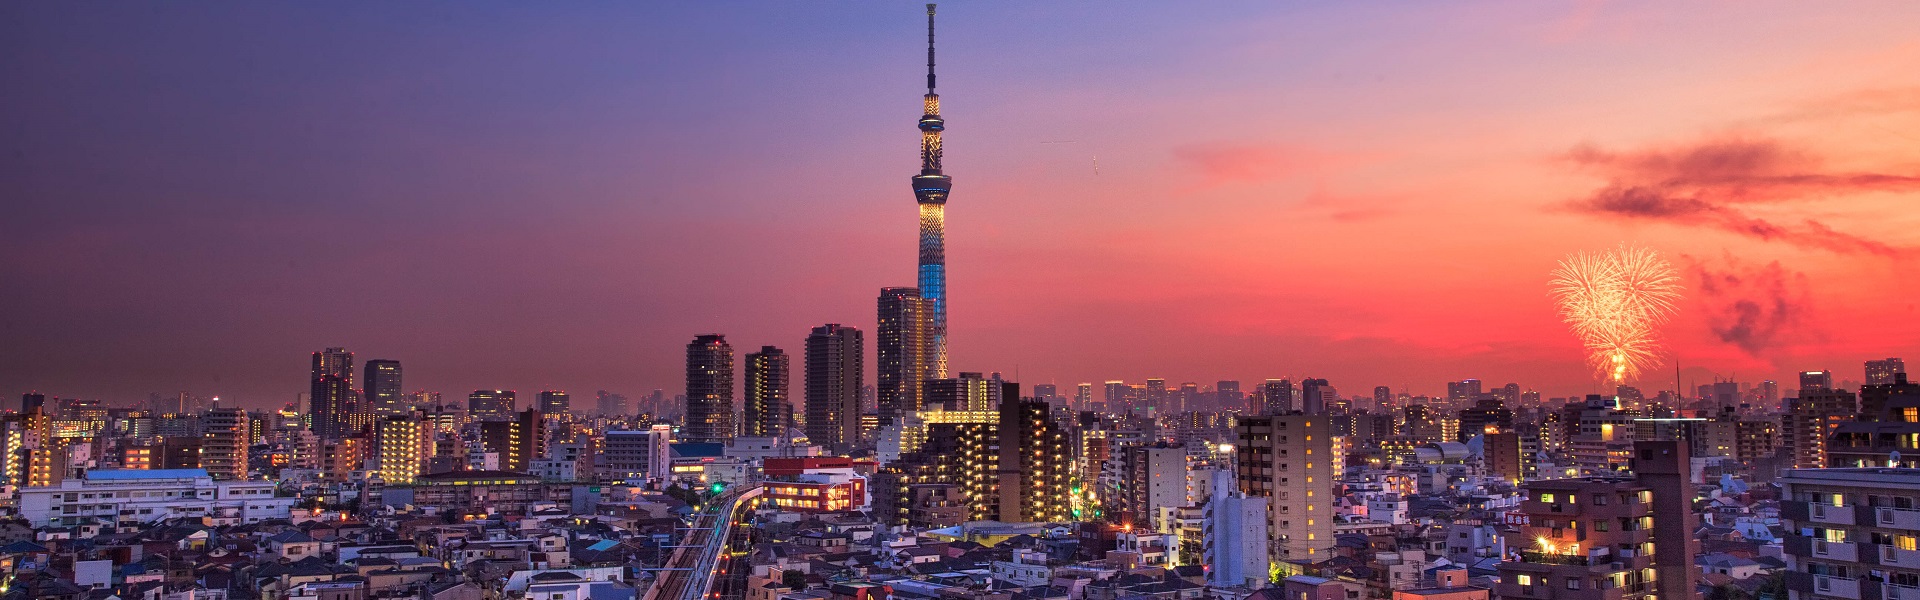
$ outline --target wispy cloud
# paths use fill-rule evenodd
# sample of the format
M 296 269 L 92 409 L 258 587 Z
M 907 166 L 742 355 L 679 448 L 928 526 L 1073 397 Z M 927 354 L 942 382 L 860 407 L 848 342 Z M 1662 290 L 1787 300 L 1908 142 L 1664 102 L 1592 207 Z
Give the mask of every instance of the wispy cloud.
M 1574 211 L 1622 219 L 1658 221 L 1714 228 L 1749 237 L 1836 252 L 1895 256 L 1908 252 L 1905 248 L 1839 231 L 1820 221 L 1779 222 L 1756 216 L 1742 205 L 1824 199 L 1858 193 L 1920 190 L 1920 176 L 1896 173 L 1830 171 L 1824 168 L 1818 157 L 1768 139 L 1724 136 L 1674 148 L 1618 152 L 1587 145 L 1575 147 L 1564 157 L 1577 165 L 1600 172 L 1611 180 L 1603 187 L 1567 205 Z

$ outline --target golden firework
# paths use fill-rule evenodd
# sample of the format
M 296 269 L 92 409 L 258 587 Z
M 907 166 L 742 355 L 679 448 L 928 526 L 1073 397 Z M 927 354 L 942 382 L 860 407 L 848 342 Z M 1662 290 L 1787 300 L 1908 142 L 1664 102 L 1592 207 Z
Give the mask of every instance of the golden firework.
M 1595 253 L 1578 252 L 1561 261 L 1552 275 L 1551 294 L 1559 304 L 1562 317 L 1588 351 L 1588 362 L 1599 376 L 1618 385 L 1637 377 L 1642 371 L 1657 364 L 1659 347 L 1656 329 L 1670 317 L 1682 290 L 1677 272 L 1653 250 L 1624 244 L 1614 250 Z

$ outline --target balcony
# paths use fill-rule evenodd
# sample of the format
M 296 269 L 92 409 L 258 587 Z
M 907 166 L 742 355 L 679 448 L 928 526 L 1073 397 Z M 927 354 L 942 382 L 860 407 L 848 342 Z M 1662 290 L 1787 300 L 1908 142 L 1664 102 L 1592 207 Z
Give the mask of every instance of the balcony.
M 1883 600 L 1920 600 L 1920 586 L 1913 586 L 1890 583 L 1882 584 Z
M 1838 525 L 1852 525 L 1856 524 L 1855 515 L 1855 508 L 1850 506 L 1835 506 L 1818 503 L 1810 503 L 1807 520 L 1814 523 Z
M 1845 562 L 1859 562 L 1859 549 L 1856 544 L 1845 542 L 1831 542 L 1824 540 L 1816 539 L 1811 542 L 1810 555 L 1830 560 Z
M 1883 507 L 1877 507 L 1873 509 L 1876 525 L 1880 527 L 1913 530 L 1920 530 L 1920 510 Z
M 1813 592 L 1818 595 L 1855 600 L 1862 600 L 1861 589 L 1861 584 L 1859 580 L 1821 575 L 1813 575 Z
M 1879 545 L 1875 549 L 1879 557 L 1878 564 L 1906 568 L 1920 568 L 1920 550 L 1903 550 L 1891 545 Z

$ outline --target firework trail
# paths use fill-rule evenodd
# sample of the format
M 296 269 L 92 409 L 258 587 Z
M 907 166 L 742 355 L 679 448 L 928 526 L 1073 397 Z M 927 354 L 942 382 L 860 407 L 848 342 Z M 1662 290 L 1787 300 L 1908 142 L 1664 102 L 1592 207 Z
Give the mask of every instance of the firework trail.
M 1642 371 L 1657 364 L 1659 347 L 1656 330 L 1672 313 L 1681 291 L 1677 272 L 1653 250 L 1623 244 L 1620 248 L 1598 253 L 1578 252 L 1561 261 L 1552 275 L 1551 294 L 1558 303 L 1563 318 L 1588 351 L 1588 362 L 1598 375 L 1618 385 L 1637 377 Z

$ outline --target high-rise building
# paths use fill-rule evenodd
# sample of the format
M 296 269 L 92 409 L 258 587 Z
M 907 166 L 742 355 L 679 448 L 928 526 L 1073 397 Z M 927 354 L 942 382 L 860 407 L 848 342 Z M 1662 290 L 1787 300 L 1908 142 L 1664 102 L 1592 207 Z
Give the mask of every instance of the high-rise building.
M 1860 411 L 1854 392 L 1823 387 L 1803 388 L 1797 398 L 1790 400 L 1787 410 L 1781 417 L 1781 434 L 1788 451 L 1789 463 L 1793 468 L 1823 468 L 1827 466 L 1826 445 L 1833 432 L 1842 422 L 1854 420 Z M 1802 374 L 1803 386 L 1807 383 L 1806 374 Z
M 552 390 L 539 392 L 537 405 L 542 413 L 549 415 L 564 415 L 570 413 L 571 405 L 570 395 L 566 391 Z
M 545 455 L 545 425 L 542 413 L 536 409 L 530 408 L 514 415 L 513 419 L 482 421 L 480 442 L 487 451 L 500 454 L 500 469 L 518 473 L 527 473 L 534 460 Z
M 249 466 L 248 451 L 251 441 L 249 418 L 246 412 L 239 408 L 213 408 L 203 414 L 201 419 L 202 439 L 200 464 L 215 480 L 243 480 L 247 478 Z
M 1450 402 L 1463 404 L 1469 402 L 1482 393 L 1480 379 L 1465 379 L 1460 381 L 1448 382 L 1447 387 L 1447 398 Z
M 1506 533 L 1507 559 L 1497 564 L 1501 576 L 1494 592 L 1498 597 L 1549 600 L 1592 600 L 1598 598 L 1631 598 L 1637 600 L 1692 600 L 1700 574 L 1693 561 L 1700 544 L 1692 535 L 1699 521 L 1691 506 L 1695 494 L 1685 442 L 1674 441 L 1641 441 L 1633 443 L 1632 477 L 1595 477 L 1535 481 L 1523 484 L 1528 496 L 1518 509 L 1526 518 Z
M 1339 471 L 1331 419 L 1323 415 L 1290 414 L 1240 418 L 1236 426 L 1237 439 L 1235 468 L 1240 491 L 1250 497 L 1264 497 L 1270 500 L 1269 528 L 1273 536 L 1272 557 L 1276 560 L 1301 560 L 1317 562 L 1330 558 L 1335 542 L 1334 532 L 1335 478 Z
M 1245 409 L 1245 398 L 1240 389 L 1240 381 L 1223 380 L 1216 383 L 1214 390 L 1216 409 L 1224 411 L 1236 411 Z
M 951 187 L 951 179 L 942 169 L 944 119 L 940 115 L 940 98 L 935 92 L 934 53 L 934 7 L 928 4 L 928 55 L 927 94 L 923 97 L 924 113 L 917 124 L 922 136 L 920 173 L 912 178 L 912 185 L 919 208 L 919 290 L 924 300 L 928 326 L 926 338 L 930 377 L 946 378 L 948 365 L 947 342 L 947 283 L 944 252 L 944 210 Z
M 1159 378 L 1148 378 L 1145 383 L 1145 393 L 1144 397 L 1145 405 L 1144 412 L 1149 415 L 1156 416 L 1168 414 L 1169 394 L 1165 379 Z
M 1388 386 L 1376 386 L 1373 390 L 1374 410 L 1377 412 L 1392 412 L 1394 394 Z
M 1195 382 L 1183 382 L 1175 393 L 1170 412 L 1175 413 L 1180 412 L 1204 410 L 1199 385 Z
M 1909 383 L 1905 372 L 1896 372 L 1891 383 L 1863 385 L 1860 389 L 1860 411 L 1855 421 L 1838 423 L 1826 441 L 1826 467 L 1920 467 L 1920 403 L 1920 384 Z
M 1040 400 L 1049 401 L 1059 399 L 1057 386 L 1053 384 L 1035 384 L 1033 387 L 1034 392 L 1033 397 Z
M 1804 396 L 1813 391 L 1830 390 L 1833 386 L 1833 381 L 1831 371 L 1802 371 L 1799 376 L 1800 390 L 1801 395 Z
M 354 403 L 354 389 L 353 354 L 345 349 L 336 347 L 313 353 L 309 402 L 310 402 L 311 427 L 315 433 L 324 439 L 343 437 L 348 434 L 347 415 Z
M 651 475 L 651 463 L 652 433 L 647 430 L 618 430 L 605 432 L 603 446 L 604 462 L 602 476 L 609 480 L 630 482 L 635 484 L 646 481 Z
M 759 352 L 747 354 L 744 380 L 743 435 L 751 437 L 784 436 L 794 415 L 790 397 L 790 357 L 775 346 L 763 346 Z
M 1161 443 L 1149 446 L 1131 446 L 1122 448 L 1121 459 L 1124 476 L 1120 480 L 1120 505 L 1123 521 L 1139 527 L 1151 527 L 1155 515 L 1162 509 L 1176 509 L 1186 505 L 1189 501 L 1187 450 L 1180 446 Z
M 863 347 L 862 332 L 836 323 L 813 328 L 806 341 L 805 370 L 805 389 L 806 431 L 810 442 L 842 452 L 858 444 L 862 435 L 859 421 Z
M 993 389 L 994 382 L 987 379 L 980 372 L 960 372 L 957 377 L 950 378 L 932 379 L 925 382 L 925 396 L 928 410 L 961 411 L 989 411 L 995 408 L 994 399 L 1006 396 L 1005 390 Z
M 1306 414 L 1313 415 L 1326 414 L 1337 398 L 1326 379 L 1314 378 L 1305 378 L 1300 383 L 1300 410 Z
M 686 421 L 682 437 L 685 441 L 700 442 L 728 442 L 735 436 L 734 419 L 733 350 L 721 334 L 698 335 L 687 347 L 686 382 Z
M 626 396 L 599 389 L 596 393 L 596 409 L 599 414 L 605 416 L 622 416 L 630 414 L 632 409 Z
M 1473 407 L 1459 411 L 1460 428 L 1455 441 L 1465 442 L 1476 436 L 1489 433 L 1510 432 L 1513 428 L 1513 412 L 1498 399 L 1490 397 L 1483 397 L 1476 401 Z
M 22 400 L 21 413 L 29 412 L 36 408 L 44 408 L 46 401 L 46 395 L 35 392 L 30 392 L 23 395 Z
M 1887 358 L 1886 359 L 1866 361 L 1865 366 L 1866 385 L 1888 385 L 1895 383 L 1895 374 L 1905 374 L 1903 358 Z
M 402 389 L 402 369 L 398 360 L 375 359 L 365 362 L 364 394 L 366 406 L 360 408 L 358 412 L 368 412 L 383 416 L 397 415 L 408 412 Z
M 1294 401 L 1295 391 L 1291 381 L 1284 379 L 1268 379 L 1261 385 L 1261 394 L 1265 408 L 1262 414 L 1269 415 L 1282 415 L 1290 413 L 1294 410 Z
M 882 289 L 878 299 L 876 363 L 876 397 L 877 409 L 883 425 L 889 424 L 903 415 L 921 410 L 924 405 L 923 382 L 931 376 L 926 355 L 928 324 L 925 303 L 918 288 L 891 287 Z
M 425 464 L 435 455 L 434 426 L 431 421 L 413 416 L 391 416 L 380 420 L 374 427 L 375 435 L 373 456 L 378 464 L 374 471 L 386 485 L 404 485 L 413 483 L 419 476 L 426 473 Z
M 509 415 L 516 411 L 516 392 L 507 390 L 476 390 L 469 395 L 468 402 L 468 415 L 477 420 Z

